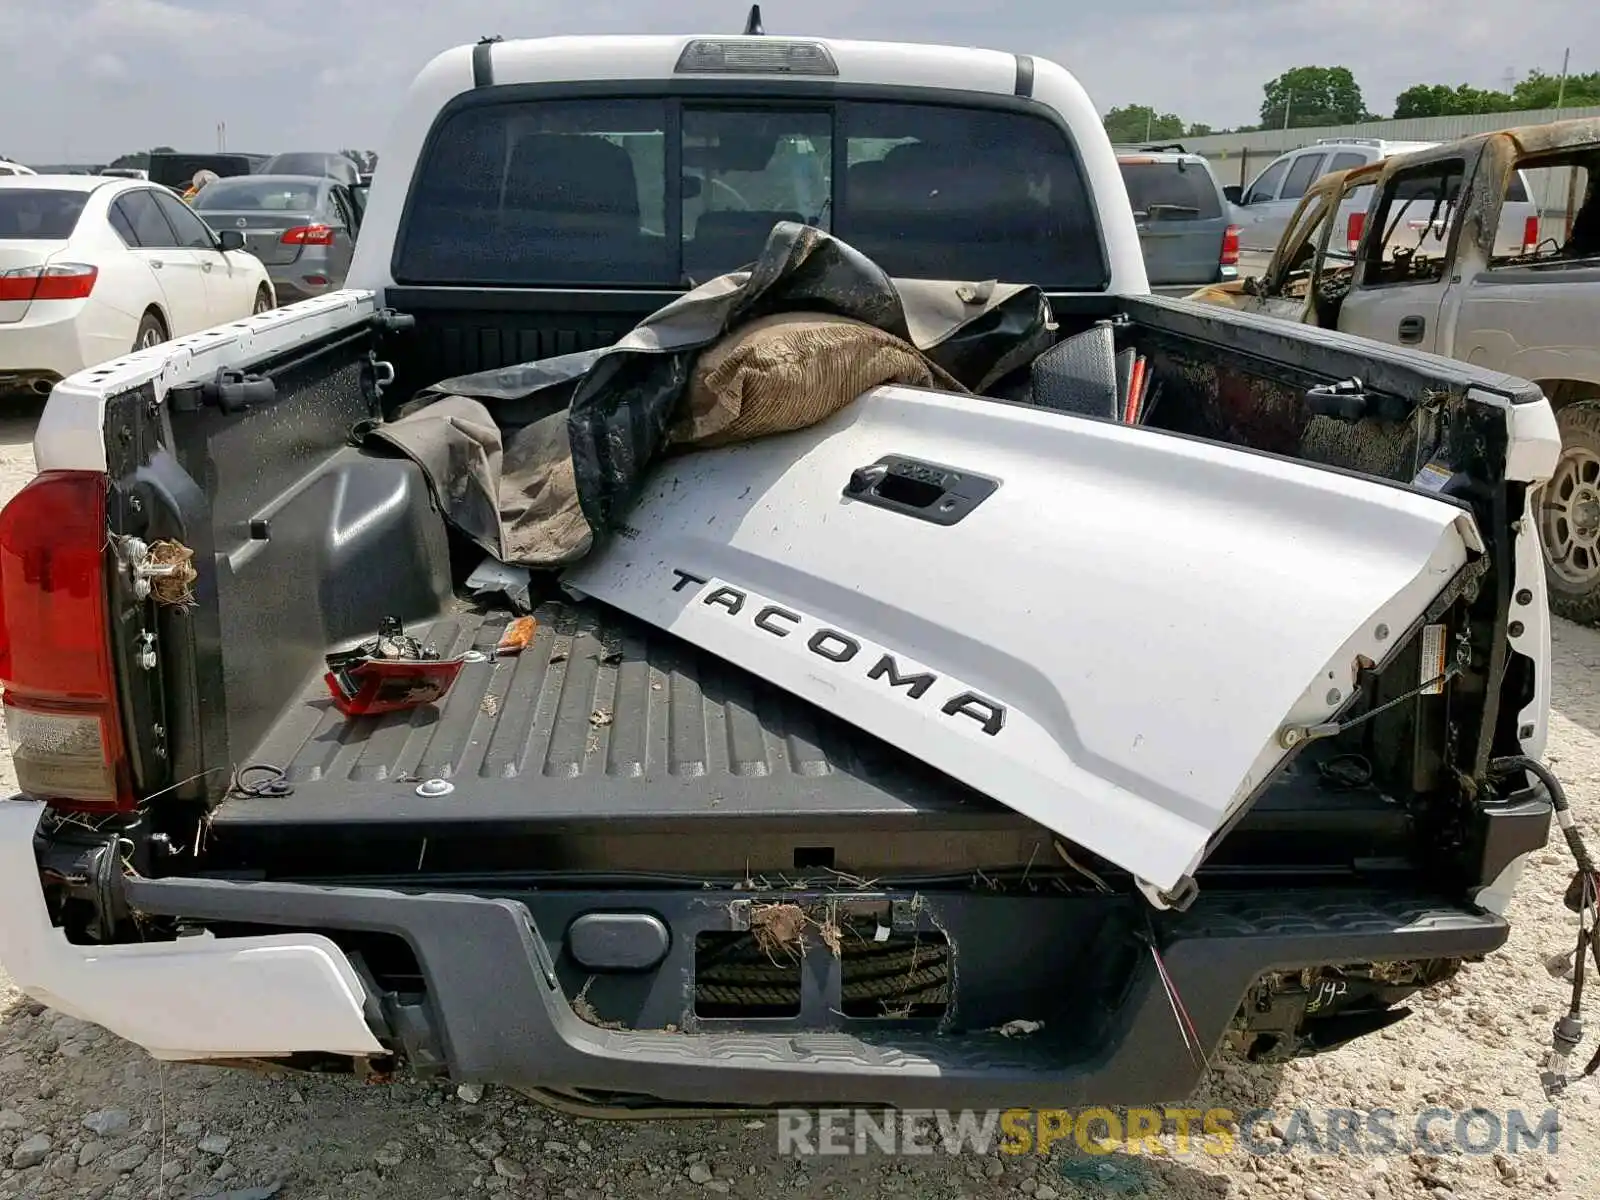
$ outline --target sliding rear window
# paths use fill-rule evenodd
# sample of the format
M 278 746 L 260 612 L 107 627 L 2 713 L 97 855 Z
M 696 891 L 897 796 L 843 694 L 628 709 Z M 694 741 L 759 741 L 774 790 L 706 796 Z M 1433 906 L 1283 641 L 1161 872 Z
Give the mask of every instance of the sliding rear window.
M 1062 290 L 1100 290 L 1107 282 L 1097 223 L 1076 155 L 1063 132 L 1050 121 L 1027 113 L 923 104 L 848 102 L 783 105 L 653 98 L 503 102 L 471 105 L 450 115 L 435 129 L 418 168 L 394 260 L 397 283 L 468 286 L 687 286 L 751 263 L 777 221 L 797 221 L 830 230 L 898 276 L 931 278 L 1005 278 Z

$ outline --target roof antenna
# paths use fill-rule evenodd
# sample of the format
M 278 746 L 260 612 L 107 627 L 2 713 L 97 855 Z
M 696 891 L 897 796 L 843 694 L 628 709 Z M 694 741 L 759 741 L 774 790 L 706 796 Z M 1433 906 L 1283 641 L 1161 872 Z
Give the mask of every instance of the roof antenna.
M 762 23 L 760 4 L 752 4 L 744 32 L 744 36 L 763 36 L 765 32 Z

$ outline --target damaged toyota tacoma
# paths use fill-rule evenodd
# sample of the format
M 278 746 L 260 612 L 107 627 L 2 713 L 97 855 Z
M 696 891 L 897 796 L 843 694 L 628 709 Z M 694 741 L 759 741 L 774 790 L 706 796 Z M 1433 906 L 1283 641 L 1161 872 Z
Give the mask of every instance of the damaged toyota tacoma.
M 971 1106 L 1159 1101 L 1188 1095 L 1225 1043 L 1258 1057 L 1312 1054 L 1402 1019 L 1408 1000 L 1505 943 L 1508 897 L 1565 800 L 1544 767 L 1551 652 L 1533 497 L 1559 454 L 1552 408 L 1530 383 L 1399 348 L 1150 294 L 1118 161 L 1086 93 L 1056 64 L 996 51 L 752 36 L 489 40 L 443 53 L 419 74 L 383 151 L 348 289 L 150 348 L 65 380 L 51 395 L 34 443 L 39 473 L 0 513 L 0 677 L 21 794 L 0 805 L 0 962 L 24 992 L 170 1058 L 500 1082 L 593 1114 L 824 1103 Z M 838 392 L 824 412 L 772 416 L 768 387 L 802 402 Z

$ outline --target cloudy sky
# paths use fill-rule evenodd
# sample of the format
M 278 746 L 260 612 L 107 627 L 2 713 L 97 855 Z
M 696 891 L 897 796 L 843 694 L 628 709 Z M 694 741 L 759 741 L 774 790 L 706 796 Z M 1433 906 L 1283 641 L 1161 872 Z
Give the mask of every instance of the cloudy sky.
M 0 0 L 0 153 L 25 162 L 98 161 L 159 143 L 196 151 L 215 148 L 217 123 L 226 122 L 229 148 L 265 152 L 288 148 L 381 148 L 394 98 L 421 64 L 441 49 L 492 33 L 514 36 L 592 32 L 738 32 L 748 7 L 743 0 L 146 0 Z M 1509 71 L 1559 70 L 1563 48 L 1572 48 L 1574 71 L 1600 69 L 1600 0 L 1018 0 L 766 0 L 766 31 L 949 42 L 1031 52 L 1059 60 L 1077 73 L 1102 111 L 1117 104 L 1145 103 L 1220 127 L 1255 120 L 1264 81 L 1297 64 L 1349 65 L 1374 112 L 1390 112 L 1396 92 L 1419 80 L 1503 87 Z

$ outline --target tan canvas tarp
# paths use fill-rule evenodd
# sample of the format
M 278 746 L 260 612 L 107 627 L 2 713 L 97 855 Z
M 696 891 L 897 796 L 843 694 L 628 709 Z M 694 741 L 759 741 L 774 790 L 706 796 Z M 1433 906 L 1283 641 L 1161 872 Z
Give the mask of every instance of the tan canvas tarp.
M 621 518 L 651 462 L 664 453 L 736 442 L 806 427 L 835 414 L 870 388 L 889 383 L 975 392 L 1033 358 L 1054 336 L 1047 303 L 1038 289 L 1017 285 L 891 281 L 871 262 L 827 234 L 807 226 L 779 224 L 753 270 L 717 278 L 659 310 L 612 347 L 445 381 L 419 396 L 396 421 L 378 424 L 367 433 L 420 463 L 451 522 L 502 562 L 547 569 L 576 562 Z

